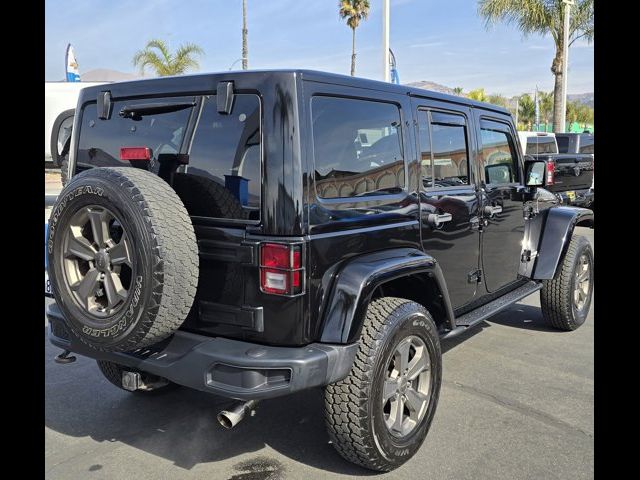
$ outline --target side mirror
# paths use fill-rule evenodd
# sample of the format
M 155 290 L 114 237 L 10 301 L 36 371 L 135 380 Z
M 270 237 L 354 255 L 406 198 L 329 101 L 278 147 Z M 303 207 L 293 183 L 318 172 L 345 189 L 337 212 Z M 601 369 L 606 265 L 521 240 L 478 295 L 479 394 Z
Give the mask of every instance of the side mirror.
M 536 159 L 527 156 L 525 159 L 525 185 L 529 187 L 534 187 L 545 186 L 546 161 Z

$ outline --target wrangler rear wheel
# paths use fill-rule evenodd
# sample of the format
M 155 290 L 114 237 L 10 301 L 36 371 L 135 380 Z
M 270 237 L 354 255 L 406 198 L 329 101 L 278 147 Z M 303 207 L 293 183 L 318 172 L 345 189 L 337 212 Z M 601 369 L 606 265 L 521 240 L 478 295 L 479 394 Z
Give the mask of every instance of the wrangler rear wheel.
M 368 308 L 361 335 L 359 349 L 351 371 L 345 379 L 327 386 L 325 390 L 325 417 L 330 438 L 338 453 L 346 459 L 371 470 L 390 471 L 402 465 L 416 453 L 425 439 L 436 409 L 441 383 L 441 353 L 438 332 L 429 311 L 417 303 L 402 298 L 384 297 L 371 302 Z

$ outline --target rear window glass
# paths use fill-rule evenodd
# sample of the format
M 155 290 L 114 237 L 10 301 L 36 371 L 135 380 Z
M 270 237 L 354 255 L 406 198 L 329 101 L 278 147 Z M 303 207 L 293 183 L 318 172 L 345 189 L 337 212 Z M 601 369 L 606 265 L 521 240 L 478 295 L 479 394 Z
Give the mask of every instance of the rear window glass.
M 405 184 L 405 176 L 400 127 L 400 113 L 397 105 L 371 101 L 317 96 L 312 99 L 313 142 L 315 163 L 315 180 L 317 193 L 320 198 L 334 198 L 355 197 L 379 194 L 399 193 Z
M 253 94 L 235 94 L 233 108 L 231 114 L 220 114 L 217 110 L 216 95 L 206 97 L 189 154 L 189 163 L 185 170 L 186 177 L 176 175 L 174 187 L 185 203 L 190 215 L 219 218 L 256 221 L 260 219 L 262 169 L 261 154 L 261 121 L 260 100 L 258 96 Z
M 528 137 L 527 140 L 526 154 L 553 154 L 558 153 L 557 150 L 555 138 L 550 136 L 537 136 L 535 137 Z
M 95 102 L 84 107 L 82 117 L 79 144 L 76 157 L 77 171 L 93 167 L 130 165 L 120 160 L 120 147 L 150 147 L 152 157 L 147 168 L 156 173 L 159 168 L 160 154 L 177 154 L 181 146 L 192 107 L 172 112 L 142 116 L 138 118 L 124 118 L 118 114 L 126 106 L 143 104 L 146 100 L 129 100 L 113 102 L 111 119 L 107 120 L 98 119 Z M 163 102 L 193 104 L 196 98 L 192 97 L 176 97 L 146 101 L 150 103 Z

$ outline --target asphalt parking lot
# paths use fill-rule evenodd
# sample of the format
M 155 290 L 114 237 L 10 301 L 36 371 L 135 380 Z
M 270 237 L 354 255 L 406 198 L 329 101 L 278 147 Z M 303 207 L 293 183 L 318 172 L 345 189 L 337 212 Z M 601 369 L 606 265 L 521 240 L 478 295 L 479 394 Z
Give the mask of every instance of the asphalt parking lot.
M 228 432 L 218 425 L 214 415 L 229 403 L 225 399 L 181 388 L 162 394 L 133 394 L 116 389 L 103 378 L 94 361 L 81 357 L 74 363 L 63 367 L 51 359 L 60 352 L 46 340 L 47 324 L 45 317 L 45 457 L 46 479 L 201 479 L 256 480 L 375 477 L 382 478 L 493 479 L 593 479 L 594 457 L 594 327 L 593 304 L 586 324 L 573 333 L 548 329 L 542 319 L 537 292 L 459 338 L 443 343 L 444 378 L 437 412 L 425 444 L 414 458 L 393 473 L 378 475 L 345 462 L 333 450 L 324 429 L 322 391 L 317 389 L 263 402 L 257 407 L 256 414 Z M 579 233 L 593 241 L 593 230 L 579 228 Z

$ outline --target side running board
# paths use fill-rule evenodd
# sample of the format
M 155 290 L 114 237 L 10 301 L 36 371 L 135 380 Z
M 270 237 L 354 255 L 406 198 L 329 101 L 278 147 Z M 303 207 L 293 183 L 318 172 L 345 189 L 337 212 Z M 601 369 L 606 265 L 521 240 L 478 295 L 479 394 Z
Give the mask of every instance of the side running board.
M 451 338 L 458 335 L 509 306 L 537 291 L 542 288 L 542 283 L 531 281 L 492 301 L 474 310 L 456 318 L 456 328 L 447 332 L 441 336 L 441 340 Z

